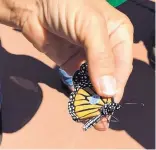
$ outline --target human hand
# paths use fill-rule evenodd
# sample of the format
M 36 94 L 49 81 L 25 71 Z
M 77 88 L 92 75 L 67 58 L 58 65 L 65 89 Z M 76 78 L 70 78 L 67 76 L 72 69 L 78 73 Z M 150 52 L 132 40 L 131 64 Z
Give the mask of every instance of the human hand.
M 13 20 L 13 24 L 22 29 L 22 31 L 26 38 L 39 50 L 44 53 L 54 61 L 59 66 L 72 75 L 79 67 L 84 60 L 87 60 L 88 64 L 90 78 L 97 93 L 102 96 L 114 96 L 116 103 L 120 101 L 122 97 L 126 83 L 132 70 L 132 54 L 133 32 L 132 24 L 126 16 L 109 5 L 106 1 L 102 0 L 38 0 L 23 0 L 22 2 L 18 0 L 10 0 L 15 2 L 14 3 L 13 15 L 11 15 L 11 20 Z M 105 130 L 108 125 L 105 118 L 95 126 L 96 129 L 101 130 Z

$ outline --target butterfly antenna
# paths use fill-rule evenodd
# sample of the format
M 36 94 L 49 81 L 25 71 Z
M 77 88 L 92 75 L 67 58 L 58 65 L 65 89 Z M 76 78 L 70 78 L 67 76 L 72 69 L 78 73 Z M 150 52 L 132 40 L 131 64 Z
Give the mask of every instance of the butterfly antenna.
M 114 119 L 109 120 L 111 121 L 109 122 L 114 122 L 115 123 L 120 122 L 119 119 L 114 116 L 110 116 Z
M 108 123 L 112 122 L 115 123 L 119 122 L 119 119 L 112 115 L 111 118 L 107 118 L 107 123 Z M 113 118 L 113 119 L 112 120 L 112 118 Z
M 124 103 L 124 105 L 142 105 L 140 106 L 144 107 L 144 103 L 134 103 L 128 102 L 130 103 L 126 102 L 128 103 Z

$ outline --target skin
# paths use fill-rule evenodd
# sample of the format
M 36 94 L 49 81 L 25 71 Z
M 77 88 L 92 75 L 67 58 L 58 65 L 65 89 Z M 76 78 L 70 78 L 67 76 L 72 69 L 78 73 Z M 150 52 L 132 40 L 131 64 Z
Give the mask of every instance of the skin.
M 122 97 L 126 83 L 132 70 L 132 55 L 133 33 L 133 27 L 128 17 L 111 6 L 105 0 L 0 0 L 0 22 L 7 25 L 18 28 L 22 31 L 23 35 L 41 52 L 44 53 L 58 65 L 71 75 L 76 71 L 84 60 L 88 61 L 89 74 L 94 87 L 97 93 L 102 96 L 114 96 L 116 103 L 120 101 Z M 105 118 L 95 126 L 95 129 L 102 131 L 107 129 L 108 125 Z M 106 75 L 110 80 L 113 76 L 117 84 L 113 84 L 107 77 L 107 83 L 103 80 Z M 107 84 L 113 91 L 112 84 L 114 88 L 114 93 L 107 92 L 106 88 Z

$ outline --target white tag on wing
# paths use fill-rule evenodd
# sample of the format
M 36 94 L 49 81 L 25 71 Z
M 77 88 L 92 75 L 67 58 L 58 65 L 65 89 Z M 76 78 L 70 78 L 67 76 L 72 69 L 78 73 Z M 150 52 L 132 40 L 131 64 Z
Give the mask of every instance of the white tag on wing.
M 95 95 L 92 96 L 88 98 L 88 99 L 91 105 L 92 104 L 97 104 L 100 100 L 100 96 L 95 94 Z

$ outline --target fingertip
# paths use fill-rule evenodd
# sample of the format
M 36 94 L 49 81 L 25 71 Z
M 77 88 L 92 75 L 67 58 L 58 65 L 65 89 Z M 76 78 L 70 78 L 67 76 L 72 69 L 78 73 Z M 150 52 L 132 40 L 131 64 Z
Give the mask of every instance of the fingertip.
M 109 124 L 107 123 L 106 118 L 104 118 L 94 126 L 95 129 L 99 131 L 105 131 L 109 128 Z
M 117 91 L 117 87 L 116 80 L 113 76 L 109 75 L 104 75 L 106 76 L 103 76 L 96 80 L 97 81 L 93 83 L 95 90 L 97 93 L 98 94 L 103 97 L 112 97 L 116 95 Z
M 116 93 L 116 80 L 113 76 L 109 75 L 105 75 L 105 76 L 100 77 L 99 82 L 101 93 L 103 93 L 103 95 L 110 96 L 114 96 Z
M 123 88 L 119 88 L 117 91 L 116 95 L 114 97 L 114 102 L 119 103 L 121 100 L 123 96 L 124 90 Z

